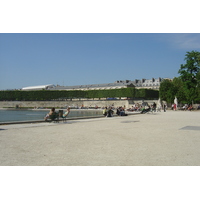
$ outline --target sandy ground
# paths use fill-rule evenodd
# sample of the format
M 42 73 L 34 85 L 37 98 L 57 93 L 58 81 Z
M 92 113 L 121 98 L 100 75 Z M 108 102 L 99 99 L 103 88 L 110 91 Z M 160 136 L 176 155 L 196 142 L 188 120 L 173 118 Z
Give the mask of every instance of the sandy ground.
M 78 120 L 56 123 L 21 124 L 13 125 L 4 125 L 0 126 L 0 165 L 3 166 L 200 166 L 200 111 L 171 111 L 163 112 L 133 115 L 124 117 L 102 118 Z

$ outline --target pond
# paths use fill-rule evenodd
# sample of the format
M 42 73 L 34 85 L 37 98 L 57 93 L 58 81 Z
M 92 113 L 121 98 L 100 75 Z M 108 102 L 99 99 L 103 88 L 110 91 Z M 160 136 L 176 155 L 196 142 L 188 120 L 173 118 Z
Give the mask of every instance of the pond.
M 19 110 L 21 109 L 17 110 L 0 110 L 0 122 L 7 122 L 22 121 L 41 120 L 43 120 L 46 115 L 50 110 Z M 102 116 L 102 110 L 85 110 L 77 109 L 79 110 L 73 109 L 71 109 L 70 113 L 67 117 L 67 118 L 80 117 L 98 116 Z M 57 109 L 56 111 L 58 111 Z

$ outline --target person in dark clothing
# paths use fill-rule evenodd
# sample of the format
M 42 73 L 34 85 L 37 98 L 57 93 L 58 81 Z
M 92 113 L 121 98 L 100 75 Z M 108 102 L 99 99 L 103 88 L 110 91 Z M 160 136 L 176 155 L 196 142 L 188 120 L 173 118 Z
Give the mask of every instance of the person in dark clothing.
M 110 108 L 109 108 L 107 113 L 107 117 L 113 117 L 113 110 Z
M 167 107 L 165 103 L 163 107 L 164 111 L 165 113 L 166 111 L 166 107 Z

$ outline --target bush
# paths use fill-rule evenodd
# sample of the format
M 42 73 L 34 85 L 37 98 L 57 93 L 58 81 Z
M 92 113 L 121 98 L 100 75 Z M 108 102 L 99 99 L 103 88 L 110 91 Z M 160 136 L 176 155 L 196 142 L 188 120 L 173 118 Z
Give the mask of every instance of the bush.
M 19 90 L 13 91 L 0 91 L 0 101 L 17 101 L 15 100 L 22 101 L 42 101 L 55 100 L 59 100 L 77 98 L 118 98 L 125 97 L 133 99 L 136 98 L 150 99 L 154 98 L 158 98 L 159 94 L 159 91 L 146 89 L 125 88 L 120 89 L 100 90 L 89 90 L 85 91 L 79 90 L 68 90 L 70 91 L 62 90 L 49 90 L 29 91 L 23 91 Z

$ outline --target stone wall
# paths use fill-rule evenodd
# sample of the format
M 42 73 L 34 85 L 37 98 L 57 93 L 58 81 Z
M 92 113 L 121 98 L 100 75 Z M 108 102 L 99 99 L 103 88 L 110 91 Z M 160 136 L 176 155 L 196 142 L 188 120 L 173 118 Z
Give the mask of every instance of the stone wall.
M 29 108 L 42 107 L 44 108 L 49 107 L 64 107 L 68 106 L 75 107 L 83 107 L 81 106 L 88 107 L 94 107 L 98 106 L 99 107 L 112 106 L 116 107 L 125 106 L 126 108 L 130 108 L 135 102 L 135 104 L 137 103 L 142 104 L 143 102 L 147 102 L 148 104 L 152 104 L 153 102 L 157 103 L 157 101 L 155 100 L 144 100 L 146 101 L 139 100 L 135 101 L 129 100 L 73 100 L 69 101 L 0 101 L 0 108 L 15 108 L 16 106 L 21 107 L 31 107 Z
M 73 100 L 71 101 L 0 101 L 0 108 L 15 108 L 16 106 L 21 107 L 33 107 L 31 108 L 38 107 L 44 107 L 42 108 L 51 107 L 64 107 L 68 106 L 75 107 L 82 107 L 80 106 L 89 107 L 94 107 L 99 106 L 97 107 L 112 106 L 118 107 L 120 106 L 124 106 L 124 104 L 127 108 L 129 106 L 129 102 L 127 100 L 123 100 L 111 101 L 113 100 L 105 101 L 97 100 L 92 101 L 80 100 Z

